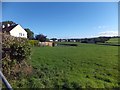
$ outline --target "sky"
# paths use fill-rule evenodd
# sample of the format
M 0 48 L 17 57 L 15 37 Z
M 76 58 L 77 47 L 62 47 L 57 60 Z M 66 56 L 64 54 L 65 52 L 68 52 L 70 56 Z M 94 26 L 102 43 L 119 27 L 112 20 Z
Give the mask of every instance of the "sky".
M 116 36 L 118 33 L 118 3 L 116 2 L 3 2 L 2 5 L 2 21 L 13 21 L 18 24 L 19 24 L 24 28 L 28 28 L 33 31 L 35 35 L 38 34 L 43 34 L 47 36 L 49 38 L 85 38 L 103 36 Z

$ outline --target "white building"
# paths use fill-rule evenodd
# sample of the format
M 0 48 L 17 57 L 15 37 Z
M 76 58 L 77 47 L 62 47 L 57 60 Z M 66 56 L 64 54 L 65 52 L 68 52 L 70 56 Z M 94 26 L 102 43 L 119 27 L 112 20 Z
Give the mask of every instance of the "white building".
M 3 24 L 2 28 L 3 34 L 5 32 L 10 34 L 12 36 L 16 37 L 20 37 L 27 38 L 27 32 L 18 24 L 13 25 L 7 24 L 9 25 L 5 26 Z

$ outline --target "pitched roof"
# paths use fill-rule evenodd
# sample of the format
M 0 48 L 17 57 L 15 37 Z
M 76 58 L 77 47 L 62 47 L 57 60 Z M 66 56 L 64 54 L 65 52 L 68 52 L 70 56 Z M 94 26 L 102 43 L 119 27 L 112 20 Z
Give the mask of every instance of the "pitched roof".
M 2 29 L 3 33 L 4 31 L 8 32 L 12 30 L 12 29 L 18 25 L 19 24 L 16 24 L 11 26 L 3 28 Z

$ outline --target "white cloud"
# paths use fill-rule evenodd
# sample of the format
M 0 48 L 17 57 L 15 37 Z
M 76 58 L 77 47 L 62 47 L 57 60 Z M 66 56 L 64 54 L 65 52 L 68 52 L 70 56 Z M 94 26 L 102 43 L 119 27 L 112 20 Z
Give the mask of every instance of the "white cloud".
M 103 29 L 108 28 L 108 26 L 102 25 L 97 27 L 99 28 L 97 29 Z
M 106 25 L 100 25 L 92 28 L 95 29 L 106 29 L 110 27 Z
M 104 31 L 106 32 L 101 32 L 100 31 L 99 36 L 118 36 L 118 31 Z
M 99 30 L 101 27 L 102 26 L 98 26 Z

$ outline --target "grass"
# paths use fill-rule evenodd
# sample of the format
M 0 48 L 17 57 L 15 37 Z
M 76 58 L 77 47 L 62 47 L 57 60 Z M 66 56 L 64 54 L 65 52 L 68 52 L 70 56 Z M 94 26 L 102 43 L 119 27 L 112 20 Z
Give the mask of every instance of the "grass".
M 64 88 L 91 88 L 89 87 L 96 88 L 109 88 L 118 87 L 118 63 L 118 47 L 112 46 L 107 46 L 91 44 L 79 44 L 79 46 L 75 47 L 70 46 L 66 47 L 62 46 L 56 47 L 33 47 L 32 50 L 32 57 L 29 63 L 33 66 L 34 70 L 34 75 L 31 76 L 31 83 L 30 87 L 45 88 L 51 88 L 56 87 Z
M 107 43 L 112 44 L 119 44 L 120 38 L 111 38 L 111 39 L 107 41 Z

